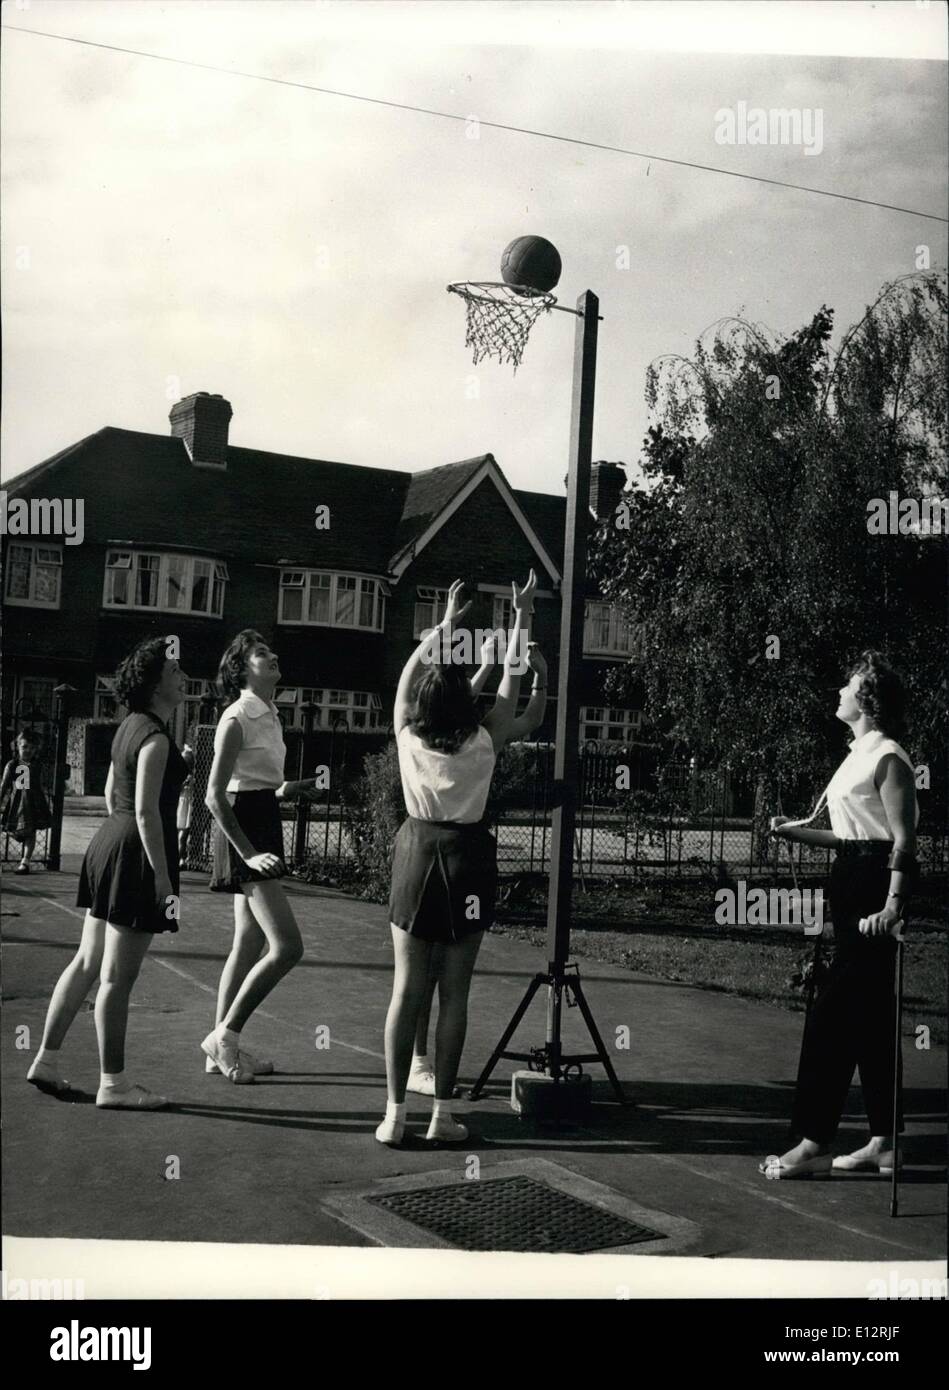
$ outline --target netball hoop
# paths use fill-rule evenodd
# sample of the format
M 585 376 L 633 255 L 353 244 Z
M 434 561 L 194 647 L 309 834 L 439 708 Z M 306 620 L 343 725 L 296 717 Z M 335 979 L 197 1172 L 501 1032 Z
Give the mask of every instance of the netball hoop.
M 559 306 L 551 292 L 560 278 L 561 262 L 557 249 L 543 238 L 528 235 L 512 242 L 503 254 L 501 266 L 504 283 L 457 283 L 447 287 L 465 300 L 467 317 L 466 345 L 473 349 L 475 364 L 488 355 L 518 367 L 531 330 L 539 316 L 555 308 L 576 315 L 572 403 L 561 593 L 562 597 L 553 778 L 547 934 L 547 968 L 534 977 L 468 1096 L 477 1101 L 500 1059 L 527 1062 L 535 1078 L 521 1074 L 520 1113 L 546 1113 L 565 1119 L 575 1106 L 580 1111 L 590 1094 L 590 1077 L 582 1074 L 584 1062 L 601 1064 L 619 1103 L 629 1104 L 583 992 L 576 964 L 568 963 L 579 762 L 580 685 L 584 615 L 599 300 L 591 290 L 580 295 L 575 309 Z M 527 1053 L 510 1050 L 508 1045 L 535 996 L 543 988 L 547 995 L 545 1043 Z M 572 1054 L 563 1047 L 561 1023 L 564 1006 L 578 1006 L 594 1050 Z M 552 1089 L 532 1082 L 553 1082 Z
M 466 331 L 465 346 L 472 348 L 472 361 L 476 365 L 485 358 L 493 357 L 501 364 L 510 363 L 515 373 L 521 362 L 531 330 L 539 317 L 557 306 L 554 295 L 523 286 L 514 286 L 501 282 L 459 282 L 447 285 L 447 292 L 456 294 L 464 300 L 466 311 Z

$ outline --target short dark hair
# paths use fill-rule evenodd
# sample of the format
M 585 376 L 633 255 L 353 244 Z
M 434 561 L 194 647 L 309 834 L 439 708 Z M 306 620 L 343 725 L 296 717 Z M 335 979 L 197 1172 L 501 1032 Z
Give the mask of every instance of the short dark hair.
M 903 732 L 906 701 L 906 692 L 902 678 L 879 651 L 868 649 L 860 654 L 850 667 L 848 678 L 858 675 L 861 679 L 856 695 L 857 704 L 863 713 L 874 720 L 879 729 L 888 737 L 897 738 Z
M 244 629 L 230 642 L 220 661 L 217 680 L 220 691 L 227 698 L 233 701 L 238 698 L 246 683 L 248 655 L 255 646 L 266 643 L 264 638 L 258 631 L 251 629 Z
M 131 712 L 145 712 L 161 679 L 168 654 L 168 639 L 163 635 L 142 640 L 120 664 L 115 675 L 114 688 L 117 698 Z
M 438 663 L 430 665 L 418 684 L 408 725 L 415 734 L 434 750 L 454 754 L 479 727 L 478 711 L 471 689 L 466 669 L 463 665 Z

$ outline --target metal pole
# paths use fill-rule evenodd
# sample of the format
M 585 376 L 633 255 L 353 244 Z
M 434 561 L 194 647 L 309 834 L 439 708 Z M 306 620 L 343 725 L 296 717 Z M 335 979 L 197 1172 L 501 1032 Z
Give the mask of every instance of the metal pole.
M 70 771 L 66 761 L 69 709 L 71 696 L 76 693 L 75 688 L 67 684 L 55 687 L 54 694 L 57 698 L 56 723 L 56 753 L 52 796 L 51 819 L 47 851 L 47 870 L 60 870 L 62 824 L 64 808 L 65 786 Z
M 562 594 L 554 768 L 554 801 L 547 928 L 548 973 L 561 975 L 569 953 L 570 922 L 579 748 L 579 700 L 578 679 L 582 656 L 594 399 L 599 300 L 589 289 L 578 297 L 575 346 Z M 549 1074 L 560 1077 L 560 989 L 552 984 L 548 988 L 547 1029 L 547 1054 Z

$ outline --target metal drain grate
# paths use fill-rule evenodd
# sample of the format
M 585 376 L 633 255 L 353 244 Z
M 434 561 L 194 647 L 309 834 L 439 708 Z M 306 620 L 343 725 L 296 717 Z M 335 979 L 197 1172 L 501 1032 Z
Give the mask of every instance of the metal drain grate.
M 466 1181 L 446 1187 L 420 1189 L 370 1197 L 369 1201 L 463 1250 L 562 1253 L 581 1253 L 666 1237 L 661 1234 L 534 1179 L 520 1176 L 502 1179 Z

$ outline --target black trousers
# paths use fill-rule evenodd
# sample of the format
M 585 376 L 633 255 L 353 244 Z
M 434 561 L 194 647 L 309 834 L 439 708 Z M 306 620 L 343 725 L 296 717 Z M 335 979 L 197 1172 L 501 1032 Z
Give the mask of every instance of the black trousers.
M 834 1139 L 846 1101 L 854 1070 L 858 1069 L 871 1135 L 890 1135 L 893 1116 L 896 942 L 891 935 L 869 937 L 859 933 L 858 919 L 883 910 L 891 876 L 886 861 L 890 846 L 879 841 L 880 851 L 872 854 L 837 853 L 827 888 L 834 928 L 835 954 L 828 980 L 814 1003 L 803 1037 L 797 1090 L 792 1114 L 792 1129 L 800 1136 L 825 1144 Z M 899 1113 L 897 1129 L 903 1130 L 903 1113 Z

